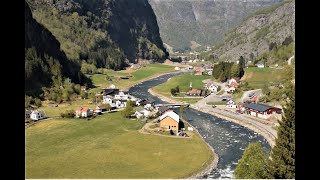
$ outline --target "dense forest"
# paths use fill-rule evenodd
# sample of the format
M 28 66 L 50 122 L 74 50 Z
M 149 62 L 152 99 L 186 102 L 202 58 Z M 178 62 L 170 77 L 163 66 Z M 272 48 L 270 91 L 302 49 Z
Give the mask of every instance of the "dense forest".
M 155 16 L 147 0 L 133 0 L 129 1 L 125 0 L 98 0 L 94 1 L 84 0 L 59 0 L 55 1 L 41 0 L 29 0 L 34 17 L 39 23 L 44 25 L 58 40 L 61 44 L 61 48 L 70 60 L 84 60 L 89 63 L 94 65 L 98 68 L 104 67 L 116 70 L 122 69 L 129 62 L 136 62 L 138 58 L 163 62 L 168 56 L 159 34 L 159 30 Z
M 89 86 L 93 83 L 84 75 L 82 70 L 88 67 L 99 68 L 107 68 L 115 70 L 119 70 L 125 67 L 130 63 L 135 63 L 140 59 L 145 59 L 158 62 L 162 62 L 168 57 L 168 53 L 165 49 L 159 34 L 159 30 L 154 13 L 147 0 L 97 0 L 93 1 L 89 0 L 25 0 L 25 81 L 26 85 L 25 90 L 27 96 L 38 97 L 50 96 L 50 88 L 55 88 L 60 86 L 64 88 L 65 80 L 67 79 L 76 84 Z M 50 98 L 59 101 L 63 98 L 59 96 L 59 98 Z M 68 93 L 78 92 L 75 90 Z

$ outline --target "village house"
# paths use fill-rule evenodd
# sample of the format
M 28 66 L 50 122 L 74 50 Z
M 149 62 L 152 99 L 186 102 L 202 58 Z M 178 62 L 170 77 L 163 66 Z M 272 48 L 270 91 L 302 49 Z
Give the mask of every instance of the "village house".
M 195 71 L 194 75 L 203 75 L 203 71 Z
M 213 72 L 214 71 L 208 71 L 208 75 L 210 75 L 211 76 Z
M 259 68 L 264 68 L 265 66 L 263 62 L 261 61 L 260 61 L 255 65 Z
M 203 71 L 201 72 L 205 71 L 204 65 L 196 65 L 195 67 L 194 65 L 194 70 L 197 71 Z
M 209 64 L 207 65 L 205 65 L 204 68 L 206 71 L 213 71 L 213 66 Z
M 119 93 L 114 95 L 114 99 L 119 100 L 128 100 L 129 98 L 129 97 L 128 93 L 124 91 L 120 91 Z
M 276 114 L 280 114 L 282 113 L 282 109 L 274 107 L 268 105 L 260 104 L 251 103 L 249 104 L 244 104 L 243 106 L 245 109 L 245 113 L 250 115 L 253 116 L 265 119 L 268 119 L 271 115 Z
M 226 104 L 226 107 L 229 108 L 235 108 L 233 109 L 237 108 L 237 105 L 235 101 L 232 100 L 234 99 L 229 99 Z
M 125 108 L 126 106 L 127 100 L 116 100 L 115 103 L 116 107 L 119 108 Z
M 30 118 L 30 116 L 32 112 L 31 110 L 27 110 L 26 108 L 25 113 L 25 118 Z
M 114 95 L 119 94 L 119 89 L 108 88 L 104 88 L 102 89 L 103 95 L 109 95 L 113 96 Z
M 83 118 L 92 116 L 93 114 L 93 110 L 92 110 L 88 108 L 85 108 L 81 107 L 77 109 L 76 110 L 76 117 L 78 118 L 83 117 Z
M 180 70 L 180 67 L 176 67 L 173 69 L 177 70 Z
M 186 94 L 190 96 L 200 96 L 202 92 L 202 90 L 194 89 L 192 89 L 186 92 Z
M 138 101 L 135 103 L 139 106 L 144 106 L 148 104 L 152 105 L 153 107 L 155 103 L 155 100 L 150 98 L 146 99 L 143 99 L 139 101 Z
M 108 109 L 106 109 L 106 104 L 101 104 L 96 106 L 96 110 L 101 111 L 99 112 L 104 112 Z
M 160 116 L 159 120 L 160 122 L 160 127 L 165 128 L 168 130 L 173 130 L 178 131 L 179 127 L 179 119 L 180 119 L 178 114 L 177 114 L 173 111 L 169 111 Z
M 35 110 L 31 112 L 30 117 L 32 120 L 37 120 L 35 121 L 40 120 L 45 118 L 45 113 L 43 111 Z
M 237 88 L 239 84 L 238 81 L 239 83 L 239 78 L 235 79 L 237 78 L 233 78 L 228 81 L 228 85 L 231 87 Z
M 229 93 L 233 93 L 235 91 L 235 87 L 232 87 L 226 86 L 224 90 L 225 92 Z
M 134 115 L 135 116 L 140 119 L 143 118 L 147 118 L 151 116 L 152 114 L 152 112 L 143 108 L 144 107 L 138 106 L 140 107 L 137 107 L 135 112 Z

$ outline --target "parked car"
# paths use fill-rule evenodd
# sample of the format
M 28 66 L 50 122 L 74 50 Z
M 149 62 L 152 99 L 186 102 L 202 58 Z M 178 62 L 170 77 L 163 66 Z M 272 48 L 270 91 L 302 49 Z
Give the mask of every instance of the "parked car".
M 212 105 L 212 108 L 215 108 L 216 106 L 217 105 Z

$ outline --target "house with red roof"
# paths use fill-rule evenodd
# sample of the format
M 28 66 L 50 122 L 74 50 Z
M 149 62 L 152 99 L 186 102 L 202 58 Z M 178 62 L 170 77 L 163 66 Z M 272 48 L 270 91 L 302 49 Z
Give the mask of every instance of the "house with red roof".
M 77 118 L 84 117 L 89 117 L 93 115 L 93 110 L 92 110 L 88 108 L 81 107 L 77 109 L 76 110 L 76 116 Z

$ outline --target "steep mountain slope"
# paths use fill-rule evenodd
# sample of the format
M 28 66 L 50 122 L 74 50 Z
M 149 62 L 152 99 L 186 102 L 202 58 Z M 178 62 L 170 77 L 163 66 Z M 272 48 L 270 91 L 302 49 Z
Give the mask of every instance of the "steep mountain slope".
M 149 0 L 152 7 L 155 12 L 160 29 L 160 33 L 162 38 L 165 43 L 171 46 L 176 50 L 182 51 L 186 50 L 190 50 L 191 41 L 195 41 L 203 46 L 211 46 L 223 40 L 224 33 L 230 30 L 237 25 L 239 25 L 245 17 L 259 8 L 268 7 L 282 0 L 257 0 L 253 1 L 239 0 L 233 0 L 229 1 L 223 0 Z
M 60 50 L 60 44 L 52 34 L 48 30 L 38 23 L 33 19 L 32 14 L 29 7 L 27 3 L 25 3 L 25 46 L 26 50 L 25 59 L 25 90 L 27 95 L 38 95 L 41 91 L 41 87 L 50 85 L 52 81 L 52 77 L 60 75 L 71 78 L 73 82 L 79 83 L 85 78 L 80 71 L 80 67 L 77 63 L 69 61 L 66 56 L 64 52 Z
M 125 61 L 134 62 L 137 58 L 148 59 L 152 59 L 158 61 L 162 61 L 167 58 L 168 54 L 165 49 L 159 34 L 159 30 L 156 19 L 152 9 L 147 0 L 88 0 L 29 0 L 35 19 L 51 31 L 54 36 L 58 39 L 61 44 L 61 48 L 65 51 L 68 58 L 75 60 L 85 60 L 99 67 L 105 67 L 115 69 L 122 69 L 125 65 Z
M 293 55 L 294 51 L 295 29 L 295 1 L 286 1 L 277 6 L 262 10 L 257 12 L 251 16 L 233 31 L 227 34 L 227 37 L 224 43 L 214 48 L 209 54 L 214 59 L 233 61 L 237 61 L 241 55 L 248 61 L 249 60 L 255 61 L 267 58 L 266 53 L 274 53 L 279 55 L 278 59 L 281 58 L 285 60 Z M 276 59 L 272 60 L 276 62 Z

